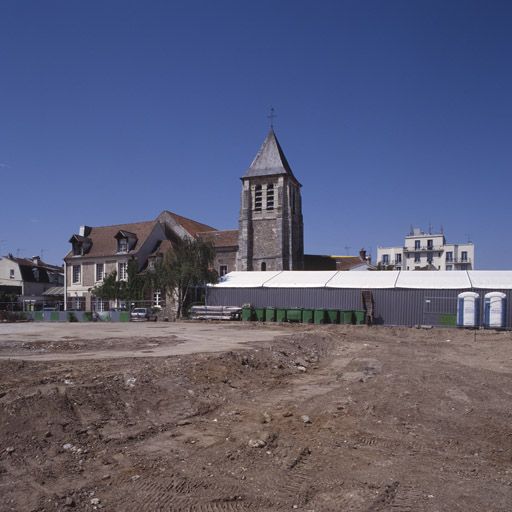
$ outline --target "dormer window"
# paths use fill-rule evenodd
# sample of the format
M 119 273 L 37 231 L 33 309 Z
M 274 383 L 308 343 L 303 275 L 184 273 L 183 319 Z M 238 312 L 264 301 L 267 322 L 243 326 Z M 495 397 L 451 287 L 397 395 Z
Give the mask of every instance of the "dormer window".
M 129 232 L 125 230 L 121 230 L 114 236 L 117 241 L 117 253 L 126 253 L 134 249 L 137 242 L 137 237 L 135 233 Z
M 92 242 L 90 238 L 84 237 L 80 235 L 73 235 L 69 241 L 72 245 L 72 254 L 75 256 L 82 256 L 86 254 L 90 249 L 92 245 Z
M 118 243 L 117 252 L 128 252 L 128 240 L 125 238 L 120 238 L 119 240 L 118 238 Z

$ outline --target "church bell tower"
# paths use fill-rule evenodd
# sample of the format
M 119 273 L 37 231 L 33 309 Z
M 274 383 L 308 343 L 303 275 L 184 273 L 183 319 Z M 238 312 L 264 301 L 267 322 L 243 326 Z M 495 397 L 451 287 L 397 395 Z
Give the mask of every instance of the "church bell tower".
M 237 269 L 242 271 L 303 270 L 303 223 L 301 199 L 301 185 L 295 177 L 289 165 L 272 127 L 249 168 L 241 178 L 242 186 L 239 225 L 239 247 L 237 259 Z

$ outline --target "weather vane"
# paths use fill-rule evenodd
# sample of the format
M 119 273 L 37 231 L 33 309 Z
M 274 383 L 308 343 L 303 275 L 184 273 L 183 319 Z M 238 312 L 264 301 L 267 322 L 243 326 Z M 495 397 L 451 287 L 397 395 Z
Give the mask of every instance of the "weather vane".
M 275 114 L 275 110 L 272 106 L 270 109 L 270 114 L 267 116 L 270 121 L 270 128 L 273 129 L 274 125 L 274 119 L 278 116 Z

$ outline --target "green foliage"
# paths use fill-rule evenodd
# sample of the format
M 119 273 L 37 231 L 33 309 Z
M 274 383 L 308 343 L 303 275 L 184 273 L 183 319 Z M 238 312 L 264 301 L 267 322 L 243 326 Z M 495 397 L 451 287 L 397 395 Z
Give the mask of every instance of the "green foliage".
M 127 271 L 127 281 L 119 281 L 117 278 L 117 272 L 114 271 L 105 277 L 102 284 L 93 288 L 92 292 L 95 296 L 104 300 L 140 300 L 144 299 L 144 293 L 149 286 L 148 279 L 143 275 L 139 274 L 138 269 L 137 261 L 133 259 L 128 262 Z
M 25 312 L 19 311 L 1 311 L 0 309 L 0 322 L 12 322 L 25 321 L 27 320 L 27 316 Z
M 165 255 L 162 261 L 156 264 L 154 269 L 147 273 L 148 282 L 153 289 L 158 289 L 167 295 L 172 294 L 177 300 L 177 316 L 181 317 L 186 308 L 186 304 L 190 299 L 190 292 L 194 287 L 203 286 L 207 283 L 216 282 L 218 275 L 212 268 L 215 254 L 213 245 L 202 240 L 190 239 L 185 239 L 175 246 L 173 250 Z
M 115 300 L 120 298 L 122 282 L 117 280 L 117 273 L 118 272 L 114 271 L 105 277 L 102 284 L 95 287 L 92 290 L 93 295 L 100 298 L 104 300 Z
M 128 262 L 127 272 L 128 280 L 121 282 L 120 291 L 120 298 L 127 300 L 142 300 L 144 297 L 144 292 L 147 286 L 146 282 L 147 280 L 144 276 L 138 273 L 138 266 L 136 260 L 133 259 Z
M 68 314 L 68 321 L 71 322 L 78 322 L 78 319 L 75 314 L 76 313 L 70 312 Z

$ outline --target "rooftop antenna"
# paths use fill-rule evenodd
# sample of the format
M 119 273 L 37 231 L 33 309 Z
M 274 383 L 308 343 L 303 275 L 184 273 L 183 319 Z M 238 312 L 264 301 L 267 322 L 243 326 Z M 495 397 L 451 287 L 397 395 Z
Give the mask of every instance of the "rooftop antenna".
M 270 121 L 270 127 L 273 131 L 274 125 L 274 119 L 278 116 L 275 114 L 275 110 L 274 107 L 271 107 L 270 109 L 270 113 L 267 117 Z
M 347 255 L 348 255 L 351 248 L 350 246 L 344 246 L 346 254 Z
M 432 226 L 430 221 L 429 220 L 428 234 L 431 235 L 432 233 Z
M 471 243 L 471 235 L 468 233 L 466 233 L 467 241 L 467 243 Z
M 444 226 L 442 225 L 441 224 L 440 229 L 441 234 L 445 235 L 444 234 Z
M 413 235 L 414 233 L 414 229 L 412 223 L 410 226 L 410 233 L 408 234 Z

